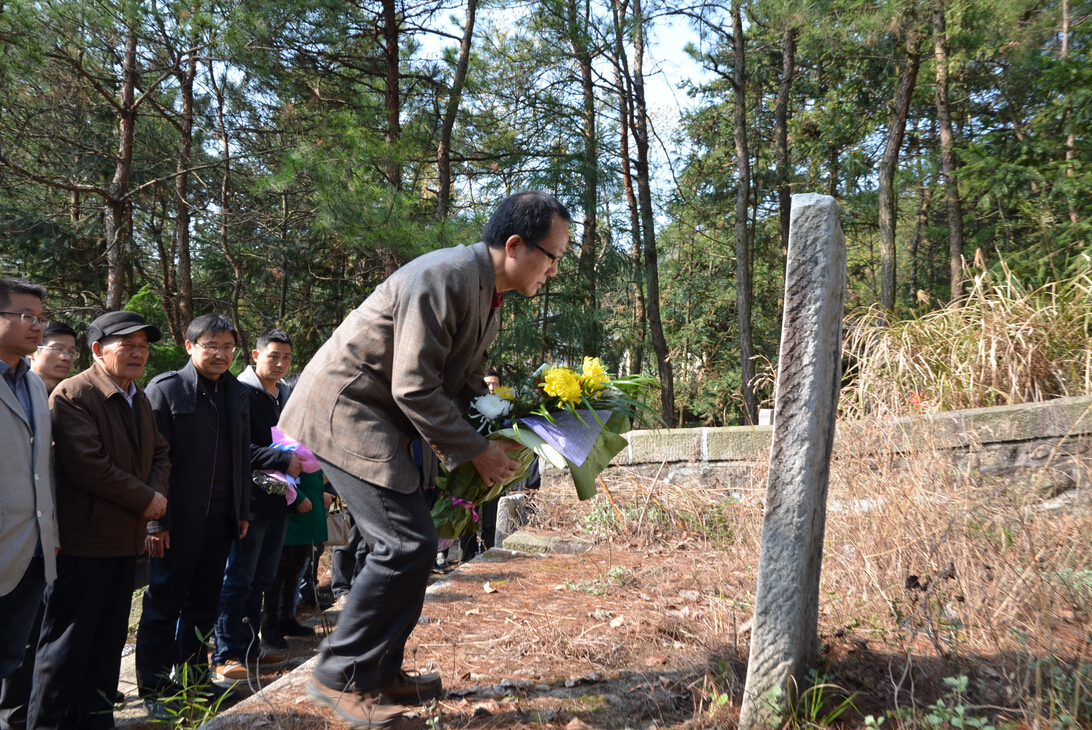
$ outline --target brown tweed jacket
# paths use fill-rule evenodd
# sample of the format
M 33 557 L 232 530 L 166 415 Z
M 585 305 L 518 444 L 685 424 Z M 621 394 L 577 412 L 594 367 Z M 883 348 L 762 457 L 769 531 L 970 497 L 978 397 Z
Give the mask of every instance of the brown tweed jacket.
M 471 398 L 487 392 L 483 382 L 488 348 L 500 330 L 497 312 L 490 312 L 494 286 L 493 266 L 484 243 L 435 251 L 415 259 L 392 274 L 339 327 L 308 364 L 279 420 L 279 427 L 332 464 L 367 481 L 406 494 L 418 489 L 419 479 L 408 444 L 420 435 L 449 469 L 464 463 L 485 452 L 488 441 L 462 418 Z

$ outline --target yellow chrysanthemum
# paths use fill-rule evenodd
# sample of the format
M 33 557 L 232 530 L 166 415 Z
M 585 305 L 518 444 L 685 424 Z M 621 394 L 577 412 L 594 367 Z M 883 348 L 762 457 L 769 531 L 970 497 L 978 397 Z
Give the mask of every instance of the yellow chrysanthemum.
M 567 368 L 559 367 L 552 367 L 545 373 L 544 391 L 549 395 L 568 403 L 579 403 L 582 397 L 580 377 L 573 371 Z
M 583 379 L 586 392 L 593 393 L 605 388 L 610 381 L 610 377 L 603 368 L 599 358 L 594 358 L 585 356 L 583 363 Z
M 515 401 L 516 397 L 514 389 L 510 387 L 497 385 L 494 388 L 492 393 L 507 401 Z

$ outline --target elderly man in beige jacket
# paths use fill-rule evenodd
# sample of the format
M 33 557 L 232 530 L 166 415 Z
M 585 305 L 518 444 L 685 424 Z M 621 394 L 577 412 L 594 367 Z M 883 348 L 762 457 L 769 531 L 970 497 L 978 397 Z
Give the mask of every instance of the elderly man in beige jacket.
M 310 447 L 323 463 L 324 472 L 348 506 L 369 549 L 333 635 L 325 641 L 308 691 L 314 702 L 331 708 L 354 727 L 385 727 L 403 715 L 404 705 L 436 696 L 442 689 L 439 675 L 413 675 L 401 669 L 405 644 L 419 617 L 438 541 L 410 449 L 411 442 L 420 437 L 450 469 L 470 461 L 489 485 L 510 476 L 520 464 L 509 458 L 500 442 L 487 440 L 462 418 L 472 396 L 483 394 L 487 349 L 497 335 L 504 292 L 515 290 L 532 297 L 554 275 L 569 243 L 569 211 L 551 195 L 526 191 L 504 199 L 488 222 L 481 243 L 435 251 L 413 260 L 390 276 L 348 317 L 309 363 L 280 419 L 281 429 Z

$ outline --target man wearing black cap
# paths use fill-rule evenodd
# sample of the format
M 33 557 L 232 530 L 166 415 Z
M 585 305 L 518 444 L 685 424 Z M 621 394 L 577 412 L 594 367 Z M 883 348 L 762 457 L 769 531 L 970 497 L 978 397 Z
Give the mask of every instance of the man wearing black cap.
M 147 520 L 161 517 L 166 509 L 169 471 L 168 443 L 157 429 L 151 406 L 135 382 L 143 373 L 149 354 L 149 343 L 160 340 L 160 331 L 134 312 L 112 312 L 95 319 L 86 336 L 95 360 L 91 368 L 59 384 L 50 397 L 55 448 L 57 505 L 61 550 L 57 560 L 57 579 L 45 592 L 45 611 L 36 660 L 37 669 L 30 704 L 30 727 L 94 729 L 113 727 L 113 704 L 128 625 L 136 556 L 144 550 Z

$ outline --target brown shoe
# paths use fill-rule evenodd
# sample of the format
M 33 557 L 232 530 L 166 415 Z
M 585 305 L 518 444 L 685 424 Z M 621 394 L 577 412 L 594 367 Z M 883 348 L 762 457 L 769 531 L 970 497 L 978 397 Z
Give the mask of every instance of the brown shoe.
M 314 678 L 307 683 L 307 692 L 314 703 L 320 706 L 330 708 L 344 721 L 354 728 L 385 728 L 403 716 L 407 708 L 397 704 L 392 704 L 389 698 L 374 690 L 363 692 L 357 692 L 349 690 L 335 690 L 324 685 Z
M 387 695 L 394 701 L 407 704 L 419 704 L 439 696 L 442 691 L 442 683 L 439 673 L 420 674 L 416 672 L 409 672 L 400 669 L 398 674 L 392 683 L 385 687 L 381 688 L 381 692 Z
M 262 646 L 258 656 L 248 658 L 247 662 L 252 670 L 260 669 L 263 670 L 275 668 L 285 664 L 288 660 L 288 656 Z
M 222 679 L 234 681 L 245 680 L 251 676 L 246 665 L 240 659 L 228 659 L 222 664 L 216 665 L 212 671 Z

